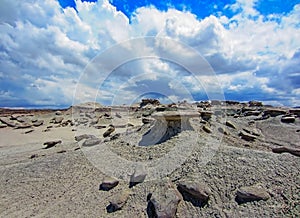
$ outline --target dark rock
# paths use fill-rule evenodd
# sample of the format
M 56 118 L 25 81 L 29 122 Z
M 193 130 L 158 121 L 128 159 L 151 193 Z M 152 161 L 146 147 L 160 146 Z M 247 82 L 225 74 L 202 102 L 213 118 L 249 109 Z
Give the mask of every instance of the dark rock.
M 37 127 L 43 125 L 44 121 L 42 120 L 38 120 L 32 124 L 34 125 L 33 126 Z
M 248 103 L 250 107 L 262 107 L 263 105 L 263 103 L 258 101 L 249 101 L 249 103 Z
M 30 133 L 34 131 L 35 130 L 31 129 L 24 132 L 24 134 L 26 134 Z
M 142 102 L 140 104 L 140 108 L 144 107 L 144 106 L 148 105 L 148 104 L 157 106 L 161 104 L 160 103 L 157 99 L 142 99 Z
M 257 116 L 261 114 L 261 111 L 247 111 L 242 115 L 247 116 Z
M 263 188 L 258 186 L 250 186 L 246 187 L 241 187 L 236 193 L 236 201 L 240 204 L 249 202 L 254 201 L 264 200 L 264 201 L 269 199 L 270 197 L 269 193 Z
M 107 137 L 110 136 L 111 133 L 115 131 L 115 127 L 114 126 L 110 126 L 103 134 L 103 137 Z
M 201 118 L 206 121 L 209 121 L 211 118 L 213 114 L 213 112 L 211 111 L 201 111 Z
M 102 125 L 98 124 L 93 126 L 95 127 L 93 128 L 100 129 L 106 128 L 106 125 Z
M 294 116 L 285 116 L 281 118 L 281 122 L 286 123 L 294 123 L 296 119 L 295 118 Z
M 225 125 L 234 129 L 237 129 L 235 125 L 230 121 L 226 121 Z
M 182 195 L 185 201 L 186 200 L 192 202 L 194 206 L 204 206 L 208 201 L 210 193 L 211 195 L 211 190 L 204 184 L 192 181 L 180 181 L 177 188 L 178 188 L 178 190 Z
M 273 108 L 271 109 L 265 109 L 263 115 L 264 116 L 270 115 L 271 117 L 275 117 L 280 115 L 284 115 L 286 114 L 286 110 L 282 109 L 279 109 Z
M 114 212 L 118 210 L 121 210 L 122 208 L 126 203 L 129 197 L 130 193 L 128 190 L 123 190 L 122 192 L 114 196 L 112 200 L 110 200 L 110 204 L 106 207 L 108 213 L 110 213 Z
M 162 193 L 160 192 L 158 193 L 154 192 L 147 196 L 151 199 L 148 201 L 147 212 L 149 218 L 175 218 L 176 216 L 177 208 L 179 203 L 182 199 L 182 197 L 180 193 L 175 189 L 170 187 Z
M 43 149 L 48 149 L 55 146 L 56 144 L 60 144 L 63 142 L 60 140 L 56 140 L 54 141 L 49 141 L 44 143 L 44 145 L 45 145 L 47 146 Z
M 117 119 L 118 118 L 122 118 L 121 114 L 117 113 L 116 114 Z
M 142 118 L 142 123 L 144 124 L 148 124 L 154 122 L 154 119 L 150 118 Z
M 297 116 L 298 117 L 300 117 L 300 108 L 298 109 L 290 109 L 289 112 L 291 114 L 293 114 Z
M 105 177 L 100 185 L 99 190 L 108 191 L 115 187 L 119 184 L 119 181 L 117 179 L 109 177 Z
M 257 137 L 244 131 L 240 131 L 239 136 L 241 136 L 241 138 L 247 141 L 255 141 L 253 140 L 257 139 Z
M 110 140 L 115 140 L 119 138 L 120 137 L 120 133 L 117 133 L 113 135 L 110 137 Z
M 204 125 L 203 128 L 204 131 L 208 133 L 211 133 L 212 131 L 208 126 Z
M 275 153 L 289 153 L 296 156 L 300 157 L 300 148 L 293 148 L 289 147 L 284 146 L 280 147 L 272 148 L 272 151 Z

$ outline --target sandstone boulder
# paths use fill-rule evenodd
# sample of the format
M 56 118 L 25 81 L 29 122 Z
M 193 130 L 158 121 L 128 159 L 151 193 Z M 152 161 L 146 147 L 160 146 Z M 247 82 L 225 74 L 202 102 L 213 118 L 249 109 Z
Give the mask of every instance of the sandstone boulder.
M 110 201 L 110 203 L 107 207 L 107 212 L 111 213 L 117 211 L 117 210 L 121 210 L 122 208 L 126 203 L 130 195 L 130 194 L 129 190 L 124 190 L 118 194 L 114 196 L 113 197 Z
M 259 186 L 256 185 L 254 186 L 241 187 L 241 188 L 237 190 L 236 195 L 236 201 L 240 204 L 249 202 L 254 201 L 264 200 L 264 201 L 269 199 L 270 197 L 270 196 L 266 189 L 263 188 Z
M 99 189 L 104 191 L 108 191 L 115 187 L 119 184 L 119 181 L 117 179 L 109 177 L 105 177 L 100 185 Z
M 203 206 L 208 202 L 209 196 L 211 193 L 211 189 L 210 191 L 209 187 L 202 183 L 200 183 L 193 181 L 180 181 L 177 188 L 178 188 L 178 190 L 182 195 L 184 200 L 190 201 L 196 206 Z

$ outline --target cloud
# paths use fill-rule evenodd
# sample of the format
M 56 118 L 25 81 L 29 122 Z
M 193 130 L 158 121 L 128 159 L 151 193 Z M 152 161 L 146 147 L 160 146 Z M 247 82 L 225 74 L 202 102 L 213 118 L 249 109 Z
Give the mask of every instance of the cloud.
M 240 100 L 250 100 L 254 98 L 268 102 L 289 105 L 299 105 L 300 67 L 300 5 L 295 5 L 292 11 L 286 14 L 273 14 L 263 15 L 256 9 L 257 1 L 238 0 L 235 4 L 225 6 L 227 10 L 231 10 L 234 15 L 229 17 L 221 13 L 200 19 L 189 11 L 179 11 L 175 9 L 161 11 L 152 6 L 138 8 L 129 19 L 106 0 L 99 0 L 95 2 L 84 2 L 76 0 L 76 11 L 73 7 L 61 8 L 57 1 L 49 0 L 8 1 L 4 0 L 0 2 L 0 80 L 1 106 L 22 106 L 26 105 L 49 106 L 66 106 L 72 104 L 74 91 L 77 101 L 88 101 L 96 99 L 102 103 L 121 102 L 131 102 L 146 93 L 156 92 L 176 100 L 183 98 L 189 99 L 206 96 L 215 97 L 215 93 L 220 93 L 220 86 L 224 92 L 225 97 Z M 127 40 L 147 36 L 153 36 L 173 40 L 140 40 L 138 44 L 123 43 Z M 105 53 L 112 46 L 116 46 L 98 63 L 88 65 L 97 55 Z M 175 62 L 160 57 L 171 57 Z M 198 52 L 197 57 L 192 51 Z M 76 85 L 77 80 L 82 84 Z

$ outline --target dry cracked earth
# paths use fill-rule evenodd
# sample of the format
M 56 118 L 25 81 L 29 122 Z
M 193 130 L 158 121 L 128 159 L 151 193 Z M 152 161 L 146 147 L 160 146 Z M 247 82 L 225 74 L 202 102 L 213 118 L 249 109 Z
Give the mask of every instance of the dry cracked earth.
M 0 116 L 0 217 L 183 217 L 300 217 L 300 109 L 292 108 L 265 106 L 258 102 L 241 103 L 232 101 L 224 101 L 200 102 L 191 104 L 184 102 L 164 106 L 154 99 L 145 99 L 139 104 L 128 106 L 118 106 L 106 107 L 92 103 L 77 105 L 65 110 L 56 111 L 48 110 L 16 110 L 0 109 Z

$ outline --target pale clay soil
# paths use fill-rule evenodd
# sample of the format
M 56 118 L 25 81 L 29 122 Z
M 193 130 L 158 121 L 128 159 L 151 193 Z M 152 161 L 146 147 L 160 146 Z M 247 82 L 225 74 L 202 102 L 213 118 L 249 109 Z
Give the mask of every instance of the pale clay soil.
M 121 112 L 122 118 L 115 117 L 112 113 L 113 120 L 103 118 L 97 122 L 107 126 L 101 130 L 87 124 L 62 127 L 57 124 L 50 123 L 51 118 L 58 116 L 53 112 L 46 114 L 32 114 L 38 119 L 44 120 L 44 124 L 39 127 L 33 127 L 34 131 L 26 134 L 27 129 L 15 129 L 10 127 L 0 128 L 0 217 L 147 217 L 147 195 L 154 192 L 164 194 L 162 187 L 169 181 L 175 184 L 181 179 L 191 179 L 203 182 L 212 190 L 208 203 L 203 207 L 198 207 L 187 201 L 181 201 L 177 208 L 176 217 L 299 217 L 300 211 L 300 157 L 287 153 L 277 154 L 272 152 L 272 148 L 278 146 L 287 146 L 299 148 L 300 134 L 300 122 L 298 117 L 294 123 L 282 123 L 279 116 L 248 123 L 256 117 L 252 116 L 234 118 L 233 116 L 221 117 L 213 116 L 210 122 L 211 133 L 203 132 L 199 117 L 190 119 L 195 131 L 185 131 L 158 145 L 148 146 L 139 146 L 138 143 L 142 137 L 154 124 L 142 124 L 142 117 L 136 115 L 140 112 L 127 114 Z M 271 196 L 267 201 L 255 201 L 239 205 L 235 200 L 236 190 L 243 186 L 250 186 L 256 184 L 264 187 Z M 129 189 L 129 175 L 133 174 L 131 166 L 136 163 L 144 163 L 151 168 L 145 181 Z M 129 198 L 122 209 L 109 214 L 106 209 L 111 199 L 125 188 L 130 190 Z M 117 124 L 124 124 L 131 123 L 134 127 L 117 127 L 114 133 L 121 133 L 116 140 L 104 140 L 102 135 L 110 123 Z M 98 189 L 103 178 L 106 174 L 111 174 L 120 181 L 119 185 L 109 191 L 102 191 Z M 77 142 L 74 137 L 82 134 L 90 134 L 102 139 L 101 145 L 82 147 L 83 141 Z M 239 137 L 239 131 L 244 128 L 254 129 L 260 134 L 254 142 L 245 141 Z M 48 149 L 44 149 L 43 142 L 61 139 L 62 143 Z M 226 118 L 236 125 L 236 129 L 228 127 L 224 124 Z M 72 113 L 68 111 L 63 111 L 64 120 L 72 119 Z M 230 135 L 224 135 L 218 131 L 219 126 L 226 129 Z M 119 157 L 118 162 L 107 154 L 112 153 Z M 172 155 L 168 160 L 166 155 L 173 151 Z M 73 118 L 79 118 L 80 114 L 76 113 Z M 43 132 L 51 125 L 50 131 Z M 105 112 L 97 112 L 96 117 Z

